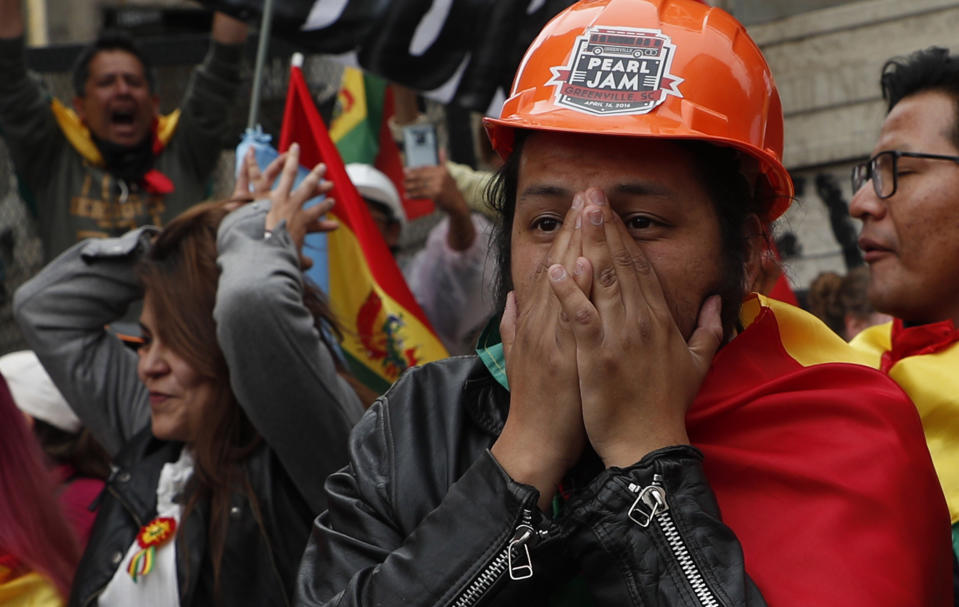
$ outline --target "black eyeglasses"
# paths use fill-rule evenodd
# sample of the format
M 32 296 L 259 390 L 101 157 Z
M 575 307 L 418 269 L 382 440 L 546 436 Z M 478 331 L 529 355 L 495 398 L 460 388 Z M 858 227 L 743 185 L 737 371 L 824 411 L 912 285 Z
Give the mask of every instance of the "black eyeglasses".
M 884 199 L 890 197 L 897 191 L 898 179 L 898 159 L 902 157 L 947 160 L 959 163 L 959 156 L 907 152 L 892 150 L 877 153 L 870 159 L 853 167 L 852 172 L 852 190 L 855 195 L 867 180 L 872 180 L 874 191 L 879 199 Z

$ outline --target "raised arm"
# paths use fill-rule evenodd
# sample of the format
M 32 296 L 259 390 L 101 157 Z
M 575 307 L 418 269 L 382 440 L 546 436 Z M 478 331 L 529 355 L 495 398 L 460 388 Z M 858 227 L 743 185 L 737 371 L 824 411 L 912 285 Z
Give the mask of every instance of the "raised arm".
M 260 200 L 230 214 L 221 225 L 218 237 L 220 277 L 214 314 L 219 342 L 229 367 L 232 388 L 248 417 L 273 450 L 316 512 L 326 507 L 321 480 L 346 463 L 346 445 L 350 429 L 363 410 L 355 393 L 338 374 L 333 357 L 320 338 L 312 315 L 303 304 L 303 280 L 299 257 L 302 236 L 295 221 L 283 220 L 266 234 L 269 201 Z M 304 181 L 305 190 L 294 190 L 294 195 L 317 186 L 320 172 Z M 290 183 L 282 180 L 277 189 L 290 192 Z M 319 218 L 315 216 L 305 222 L 311 224 Z M 327 206 L 312 211 L 324 211 Z
M 231 45 L 236 45 L 245 43 L 248 33 L 248 27 L 246 23 L 221 12 L 215 12 L 211 32 L 211 37 L 216 43 Z
M 149 422 L 148 394 L 136 373 L 137 355 L 105 329 L 105 325 L 122 317 L 130 304 L 140 298 L 141 291 L 133 270 L 139 255 L 148 248 L 152 228 L 140 228 L 119 238 L 84 241 L 73 246 L 50 263 L 37 275 L 18 289 L 14 298 L 14 313 L 26 339 L 71 407 L 111 455 L 115 455 L 128 438 L 144 428 Z
M 222 13 L 215 13 L 213 22 L 210 48 L 203 62 L 193 73 L 181 106 L 182 115 L 173 144 L 192 161 L 186 165 L 193 168 L 198 179 L 206 179 L 217 164 L 222 143 L 229 135 L 227 131 L 230 110 L 238 103 L 243 83 L 243 54 L 247 31 L 247 25 Z
M 21 3 L 23 0 L 0 0 L 0 38 L 16 38 L 22 36 L 24 32 L 24 27 Z
M 405 270 L 408 285 L 438 334 L 451 354 L 467 354 L 472 352 L 472 339 L 494 312 L 495 261 L 489 249 L 492 226 L 482 215 L 474 214 L 469 218 L 477 234 L 469 248 L 462 251 L 453 250 L 446 242 L 451 223 L 447 218 L 443 220 L 429 233 L 425 247 L 411 259 Z
M 0 133 L 8 147 L 19 177 L 31 190 L 43 184 L 50 178 L 49 169 L 52 158 L 60 147 L 66 144 L 60 134 L 52 113 L 48 95 L 34 79 L 29 76 L 26 68 L 23 36 L 24 24 L 20 0 L 0 0 Z

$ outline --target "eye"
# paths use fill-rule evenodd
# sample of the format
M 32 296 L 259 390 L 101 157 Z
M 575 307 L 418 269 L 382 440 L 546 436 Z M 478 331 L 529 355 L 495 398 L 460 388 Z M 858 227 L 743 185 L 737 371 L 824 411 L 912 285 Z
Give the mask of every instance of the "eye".
M 629 230 L 643 230 L 661 224 L 649 216 L 636 214 L 623 218 L 624 223 Z
M 531 224 L 531 228 L 534 230 L 546 233 L 550 233 L 559 229 L 563 222 L 556 216 L 547 215 L 535 218 Z
M 152 343 L 152 337 L 146 334 L 141 334 L 142 342 L 135 347 L 138 352 L 145 352 L 149 348 Z

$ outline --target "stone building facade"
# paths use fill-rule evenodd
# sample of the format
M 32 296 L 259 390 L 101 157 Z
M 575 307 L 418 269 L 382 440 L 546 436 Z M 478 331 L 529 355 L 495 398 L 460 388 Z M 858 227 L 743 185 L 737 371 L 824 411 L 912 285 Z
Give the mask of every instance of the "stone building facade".
M 839 188 L 838 196 L 847 201 L 851 199 L 850 170 L 853 164 L 868 157 L 875 144 L 885 112 L 878 83 L 882 66 L 887 59 L 938 44 L 959 53 L 959 4 L 953 0 L 870 0 L 844 3 L 749 26 L 749 30 L 769 61 L 782 98 L 786 121 L 784 161 L 797 182 L 798 202 L 777 224 L 777 233 L 793 232 L 801 248 L 800 254 L 786 261 L 787 273 L 794 287 L 803 289 L 822 271 L 846 272 L 842 252 L 831 227 L 824 198 L 837 195 L 828 184 Z M 798 11 L 805 2 L 788 2 L 789 10 Z M 859 222 L 850 220 L 857 232 Z M 748 24 L 751 17 L 740 15 Z

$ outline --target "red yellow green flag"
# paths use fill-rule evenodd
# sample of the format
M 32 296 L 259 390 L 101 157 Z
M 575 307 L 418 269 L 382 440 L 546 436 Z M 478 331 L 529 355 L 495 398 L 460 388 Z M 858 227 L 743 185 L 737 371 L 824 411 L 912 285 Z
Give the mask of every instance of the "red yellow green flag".
M 331 121 L 330 136 L 335 143 L 345 163 L 363 163 L 373 165 L 387 176 L 394 184 L 402 199 L 407 219 L 412 220 L 433 212 L 435 207 L 432 200 L 406 198 L 403 182 L 403 166 L 399 150 L 388 127 L 388 120 L 393 114 L 393 101 L 392 90 L 384 79 L 347 66 L 344 71 L 338 96 L 338 112 Z
M 880 372 L 867 366 L 868 357 L 844 342 L 815 317 L 795 307 L 763 297 L 749 297 L 742 305 L 740 320 L 745 329 L 718 352 L 685 421 L 690 442 L 704 454 L 703 465 L 726 525 L 735 533 L 743 549 L 747 571 L 770 605 L 952 605 L 951 540 L 948 513 L 913 404 L 898 386 Z
M 348 67 L 344 69 L 338 96 L 338 111 L 331 121 L 329 133 L 330 138 L 334 141 L 344 163 L 359 163 L 374 164 L 380 147 L 380 128 L 383 120 L 385 94 L 388 88 L 385 80 L 375 76 L 365 74 L 359 69 Z
M 371 389 L 382 393 L 407 367 L 444 358 L 448 355 L 413 296 L 361 197 L 347 176 L 345 165 L 313 102 L 301 70 L 292 67 L 279 149 L 284 152 L 294 141 L 300 144 L 300 164 L 309 167 L 323 161 L 327 166 L 326 177 L 335 184 L 331 196 L 337 201 L 332 212 L 341 227 L 328 235 L 329 290 L 331 307 L 345 331 L 341 346 L 355 376 Z

